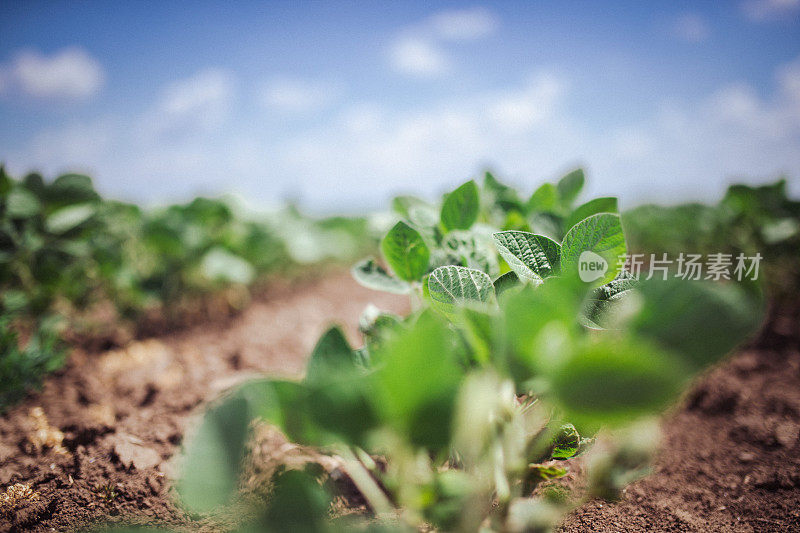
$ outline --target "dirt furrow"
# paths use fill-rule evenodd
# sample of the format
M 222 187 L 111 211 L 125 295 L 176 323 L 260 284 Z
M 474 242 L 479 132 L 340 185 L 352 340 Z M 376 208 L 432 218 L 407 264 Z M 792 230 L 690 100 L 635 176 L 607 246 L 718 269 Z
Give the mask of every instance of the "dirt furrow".
M 175 470 L 174 457 L 192 417 L 206 401 L 235 382 L 260 373 L 297 377 L 304 369 L 305 360 L 320 334 L 332 321 L 342 324 L 355 341 L 358 316 L 368 303 L 397 312 L 406 311 L 406 299 L 360 288 L 347 274 L 337 274 L 318 281 L 273 288 L 240 315 L 222 323 L 208 324 L 156 338 L 137 342 L 124 349 L 97 354 L 75 351 L 66 369 L 48 379 L 43 390 L 0 418 L 0 489 L 19 483 L 29 484 L 33 492 L 4 514 L 0 508 L 0 531 L 69 531 L 106 516 L 139 522 L 154 521 L 173 526 L 187 524 L 186 516 L 171 502 L 169 481 Z

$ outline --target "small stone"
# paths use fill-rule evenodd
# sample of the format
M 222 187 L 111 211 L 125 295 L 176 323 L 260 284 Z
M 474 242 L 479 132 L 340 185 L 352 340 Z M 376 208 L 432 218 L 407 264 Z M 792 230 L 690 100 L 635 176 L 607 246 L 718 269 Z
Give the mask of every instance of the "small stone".
M 752 462 L 755 458 L 755 454 L 748 452 L 741 452 L 738 457 L 740 461 L 745 463 L 750 462 Z
M 132 467 L 138 470 L 142 470 L 154 467 L 161 463 L 161 456 L 157 451 L 142 445 L 141 440 L 135 437 L 123 434 L 118 434 L 111 438 L 114 452 L 119 459 L 120 463 L 129 468 Z
M 777 441 L 786 448 L 793 448 L 798 438 L 798 425 L 793 422 L 784 422 L 779 424 L 778 424 L 774 430 L 774 434 Z

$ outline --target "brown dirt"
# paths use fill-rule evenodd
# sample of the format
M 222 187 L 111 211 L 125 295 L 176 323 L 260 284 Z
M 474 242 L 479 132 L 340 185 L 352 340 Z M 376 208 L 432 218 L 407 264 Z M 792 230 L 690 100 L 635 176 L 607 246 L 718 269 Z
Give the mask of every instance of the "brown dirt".
M 76 350 L 68 367 L 48 380 L 44 390 L 0 418 L 0 492 L 12 486 L 16 502 L 0 501 L 0 531 L 70 531 L 102 518 L 166 525 L 177 529 L 215 530 L 213 523 L 193 521 L 172 503 L 168 479 L 175 473 L 173 458 L 201 403 L 235 382 L 257 373 L 298 376 L 317 337 L 332 320 L 344 324 L 354 340 L 357 317 L 367 302 L 400 312 L 406 307 L 404 299 L 362 289 L 342 273 L 315 283 L 275 287 L 238 317 L 136 343 L 123 350 L 92 354 Z M 627 488 L 621 502 L 591 501 L 569 515 L 560 529 L 565 533 L 592 531 L 636 532 L 665 531 L 800 531 L 800 306 L 794 305 L 790 311 L 773 312 L 769 327 L 758 340 L 703 377 L 663 422 L 664 440 L 651 475 Z
M 689 393 L 680 407 L 662 423 L 663 442 L 651 475 L 627 488 L 620 502 L 591 501 L 569 515 L 561 528 L 561 533 L 596 532 L 781 532 L 800 531 L 800 350 L 800 307 L 795 303 L 792 309 L 775 311 L 760 339 L 702 378 Z
M 45 388 L 0 418 L 0 494 L 12 487 L 7 501 L 0 498 L 0 531 L 70 531 L 104 518 L 195 529 L 211 529 L 212 525 L 191 521 L 171 500 L 169 481 L 175 470 L 173 458 L 201 403 L 238 381 L 259 373 L 296 377 L 303 372 L 305 360 L 319 336 L 332 321 L 342 323 L 355 342 L 357 319 L 367 302 L 397 312 L 406 312 L 406 299 L 358 287 L 347 274 L 333 274 L 320 281 L 273 287 L 241 314 L 233 318 L 134 343 L 123 349 L 100 353 L 74 352 L 67 367 L 46 381 Z

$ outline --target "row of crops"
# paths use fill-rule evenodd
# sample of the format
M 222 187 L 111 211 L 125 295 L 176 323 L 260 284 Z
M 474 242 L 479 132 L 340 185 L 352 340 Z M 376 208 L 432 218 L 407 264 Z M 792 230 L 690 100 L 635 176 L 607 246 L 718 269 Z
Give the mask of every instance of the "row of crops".
M 262 217 L 246 217 L 228 202 L 205 199 L 152 210 L 101 198 L 86 176 L 64 175 L 49 183 L 34 173 L 16 181 L 0 170 L 0 384 L 0 407 L 19 398 L 64 360 L 64 338 L 104 334 L 121 323 L 140 325 L 153 315 L 176 320 L 199 309 L 240 309 L 259 281 L 297 271 L 297 265 L 361 259 L 351 268 L 355 280 L 369 288 L 408 296 L 412 312 L 403 318 L 370 306 L 359 321 L 363 341 L 352 347 L 338 327 L 332 327 L 317 342 L 303 381 L 264 379 L 246 383 L 212 404 L 187 446 L 177 493 L 183 506 L 195 513 L 238 517 L 240 531 L 270 531 L 547 531 L 567 512 L 590 497 L 615 498 L 628 483 L 646 473 L 658 438 L 655 418 L 680 396 L 692 379 L 754 333 L 761 322 L 766 299 L 787 299 L 800 285 L 800 203 L 788 198 L 785 180 L 761 187 L 733 186 L 717 205 L 645 206 L 620 213 L 616 198 L 602 197 L 580 203 L 585 176 L 580 169 L 524 195 L 487 172 L 480 183 L 471 180 L 434 202 L 411 196 L 394 198 L 386 231 L 378 241 L 372 224 L 361 218 L 308 219 L 291 208 Z M 294 443 L 313 448 L 322 460 L 279 468 L 268 484 L 243 487 L 254 420 L 277 427 Z M 763 258 L 760 275 L 688 279 L 671 270 L 662 276 L 637 276 L 625 259 L 632 255 L 677 257 L 686 255 Z M 559 480 L 570 474 L 567 459 L 583 455 L 587 487 L 573 491 Z
M 63 365 L 66 349 L 63 339 L 98 339 L 110 345 L 124 342 L 149 323 L 171 325 L 197 313 L 209 318 L 243 307 L 249 299 L 248 288 L 271 276 L 297 275 L 297 266 L 349 260 L 372 245 L 371 228 L 364 218 L 331 218 L 315 221 L 290 208 L 257 217 L 247 216 L 230 201 L 198 198 L 186 204 L 150 209 L 102 198 L 86 175 L 67 174 L 48 182 L 34 172 L 17 181 L 0 168 L 0 383 L 0 410 L 39 383 L 42 375 Z
M 549 531 L 567 512 L 589 498 L 615 499 L 628 483 L 646 474 L 658 439 L 656 417 L 677 400 L 692 379 L 754 333 L 762 320 L 763 284 L 753 277 L 739 281 L 734 277 L 694 280 L 675 275 L 637 279 L 619 259 L 631 251 L 764 256 L 769 292 L 778 296 L 797 284 L 800 204 L 787 198 L 785 181 L 761 188 L 733 187 L 718 206 L 643 207 L 620 216 L 615 198 L 599 198 L 577 205 L 584 174 L 577 170 L 553 184 L 544 184 L 527 199 L 487 174 L 481 187 L 472 180 L 444 196 L 438 205 L 410 196 L 397 197 L 391 205 L 399 221 L 382 238 L 379 257 L 366 258 L 353 267 L 354 279 L 371 288 L 410 296 L 413 311 L 405 318 L 370 308 L 361 319 L 362 345 L 351 346 L 337 326 L 319 338 L 302 381 L 267 379 L 248 382 L 212 405 L 188 446 L 178 490 L 182 503 L 193 512 L 228 514 L 245 509 L 241 531 Z M 330 459 L 279 468 L 267 486 L 249 486 L 244 500 L 240 490 L 253 419 L 279 428 L 291 442 L 313 448 Z M 567 459 L 583 454 L 587 487 L 573 491 L 557 481 L 568 474 Z M 605 268 L 588 279 L 581 275 L 586 259 Z M 360 497 L 342 505 L 343 479 Z M 633 227 L 633 250 L 625 229 Z M 367 512 L 353 512 L 364 500 Z

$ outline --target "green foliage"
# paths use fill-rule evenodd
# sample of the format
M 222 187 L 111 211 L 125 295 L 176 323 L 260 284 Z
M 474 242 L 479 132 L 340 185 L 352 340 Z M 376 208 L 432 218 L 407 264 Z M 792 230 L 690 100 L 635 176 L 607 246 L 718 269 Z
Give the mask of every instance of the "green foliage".
M 411 290 L 411 285 L 403 280 L 393 277 L 372 258 L 368 258 L 361 261 L 354 266 L 351 270 L 353 277 L 362 285 L 371 289 L 398 294 L 408 294 Z
M 468 230 L 474 223 L 477 219 L 479 212 L 479 195 L 478 188 L 475 182 L 471 180 L 445 196 L 442 206 L 441 213 L 441 222 L 446 231 L 459 230 Z
M 491 278 L 485 273 L 481 271 L 460 266 L 443 266 L 434 270 L 427 279 L 427 284 L 429 296 L 434 308 L 448 315 L 453 315 L 456 306 L 469 302 L 488 302 L 493 296 L 494 291 Z
M 553 185 L 540 187 L 528 202 L 489 173 L 480 191 L 473 181 L 444 197 L 439 221 L 434 206 L 412 197 L 398 197 L 392 205 L 402 218 L 387 234 L 381 247 L 392 276 L 372 259 L 358 264 L 353 275 L 367 286 L 411 294 L 414 311 L 404 319 L 369 309 L 361 319 L 364 346 L 353 350 L 337 327 L 325 332 L 311 356 L 307 377 L 302 382 L 263 380 L 244 385 L 229 398 L 245 398 L 251 414 L 280 428 L 290 440 L 342 457 L 349 475 L 376 515 L 372 525 L 412 529 L 430 525 L 446 530 L 526 531 L 551 529 L 569 507 L 566 497 L 529 497 L 538 484 L 564 476 L 568 463 L 555 463 L 587 452 L 591 494 L 613 499 L 626 484 L 645 473 L 655 440 L 643 423 L 674 402 L 691 378 L 731 350 L 757 327 L 761 308 L 751 292 L 732 284 L 689 283 L 681 280 L 636 282 L 617 260 L 627 249 L 615 199 L 601 198 L 573 208 L 583 186 L 583 172 L 575 171 Z M 319 486 L 298 483 L 291 501 L 275 495 L 265 508 L 290 510 L 275 523 L 290 524 L 302 498 L 319 510 L 332 494 Z M 609 264 L 602 278 L 589 283 L 574 275 L 582 254 L 591 253 Z M 318 521 L 319 511 L 312 512 L 308 527 L 315 530 L 334 528 L 341 522 Z M 603 427 L 612 442 L 593 448 L 594 435 Z M 386 468 L 376 468 L 372 456 L 386 458 Z M 190 461 L 186 468 L 202 471 L 204 465 Z M 351 521 L 346 527 L 368 527 L 365 522 Z M 325 491 L 307 495 L 303 486 Z
M 539 283 L 545 278 L 558 272 L 560 265 L 561 245 L 546 236 L 520 231 L 505 231 L 493 234 L 500 255 L 519 278 Z
M 185 468 L 177 485 L 177 489 L 184 504 L 193 512 L 209 512 L 233 500 L 239 481 L 240 464 L 243 458 L 250 419 L 247 402 L 240 398 L 233 398 L 208 410 L 196 435 L 187 451 L 186 462 L 190 465 L 203 465 L 202 468 Z
M 426 272 L 430 255 L 429 249 L 419 233 L 407 224 L 401 221 L 396 224 L 384 238 L 381 244 L 381 249 L 386 259 L 396 276 L 405 281 L 413 281 L 418 279 Z
M 621 269 L 621 260 L 626 254 L 625 240 L 619 216 L 607 213 L 600 213 L 588 217 L 569 229 L 561 245 L 561 267 L 563 271 L 570 273 L 577 270 L 582 255 L 588 252 L 602 258 L 608 266 L 606 274 L 599 279 L 599 284 L 609 283 L 614 279 Z
M 583 188 L 585 179 L 583 169 L 579 168 L 569 173 L 560 179 L 557 184 L 558 192 L 563 201 L 570 203 L 574 201 L 578 196 Z
M 69 330 L 83 335 L 81 328 L 100 335 L 120 322 L 103 315 L 103 325 L 98 324 L 97 308 L 108 303 L 116 308 L 117 318 L 134 322 L 156 311 L 169 319 L 227 289 L 236 288 L 240 295 L 246 287 L 275 273 L 293 274 L 301 263 L 314 262 L 333 257 L 349 260 L 375 244 L 365 219 L 336 217 L 319 220 L 308 219 L 292 209 L 283 210 L 275 219 L 256 220 L 242 216 L 230 202 L 200 197 L 188 203 L 151 210 L 101 198 L 88 176 L 67 173 L 50 182 L 35 173 L 16 181 L 0 166 L 0 317 L 6 321 L 4 327 L 21 331 L 36 330 L 39 317 L 57 312 Z M 56 367 L 63 358 L 52 341 L 29 349 L 30 357 L 23 357 L 7 344 L 2 356 L 6 375 L 26 376 L 0 381 L 0 396 L 10 399 L 36 381 L 38 374 Z
M 734 258 L 740 253 L 750 257 L 761 254 L 763 269 L 759 277 L 764 278 L 770 295 L 774 299 L 791 299 L 800 287 L 800 231 L 800 201 L 788 197 L 786 180 L 782 179 L 771 184 L 759 186 L 735 185 L 730 187 L 722 200 L 715 205 L 689 204 L 667 207 L 648 205 L 638 207 L 623 214 L 623 221 L 630 240 L 630 250 L 642 253 L 666 253 L 675 258 L 682 252 L 699 254 L 728 253 Z
M 10 405 L 23 397 L 27 392 L 40 386 L 43 374 L 57 369 L 62 365 L 66 355 L 66 350 L 59 338 L 55 321 L 51 318 L 40 321 L 35 327 L 26 343 L 21 347 L 18 335 L 8 317 L 0 318 L 0 385 L 0 412 Z

